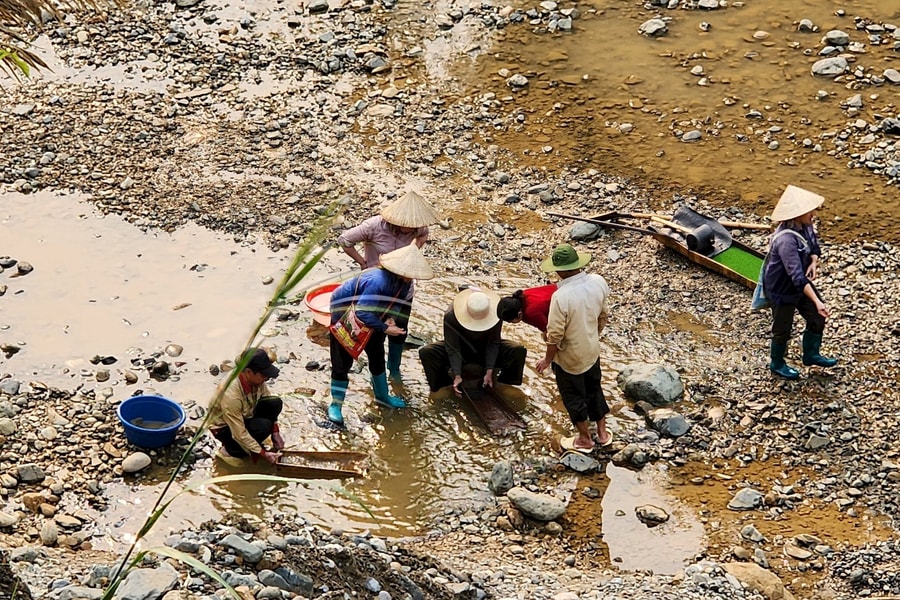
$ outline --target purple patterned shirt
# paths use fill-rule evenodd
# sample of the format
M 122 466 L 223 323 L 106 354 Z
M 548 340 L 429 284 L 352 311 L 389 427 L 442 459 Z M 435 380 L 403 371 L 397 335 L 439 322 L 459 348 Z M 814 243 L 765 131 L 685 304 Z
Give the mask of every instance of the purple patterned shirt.
M 343 232 L 337 239 L 338 244 L 343 247 L 353 246 L 363 241 L 365 247 L 364 254 L 365 268 L 370 268 L 379 265 L 380 256 L 391 251 L 407 246 L 419 237 L 427 236 L 429 232 L 427 226 L 415 229 L 409 233 L 402 233 L 379 215 L 369 218 L 358 225 Z

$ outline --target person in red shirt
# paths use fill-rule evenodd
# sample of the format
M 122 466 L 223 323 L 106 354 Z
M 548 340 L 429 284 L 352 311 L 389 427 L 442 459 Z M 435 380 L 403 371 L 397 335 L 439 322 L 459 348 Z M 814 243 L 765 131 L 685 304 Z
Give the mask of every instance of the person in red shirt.
M 510 296 L 501 298 L 497 307 L 497 315 L 502 321 L 512 323 L 524 322 L 538 329 L 543 333 L 546 333 L 549 312 L 552 294 L 558 289 L 556 283 L 537 287 L 517 290 Z

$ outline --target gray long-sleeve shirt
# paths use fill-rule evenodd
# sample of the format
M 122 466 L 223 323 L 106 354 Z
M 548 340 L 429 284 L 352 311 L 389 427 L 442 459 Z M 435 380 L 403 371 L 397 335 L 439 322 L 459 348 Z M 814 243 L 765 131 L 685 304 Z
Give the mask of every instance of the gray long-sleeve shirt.
M 451 307 L 444 315 L 444 339 L 449 359 L 451 372 L 454 376 L 462 374 L 462 367 L 464 363 L 473 362 L 483 365 L 485 369 L 493 369 L 496 364 L 500 348 L 502 321 L 498 322 L 495 326 L 485 331 L 477 332 L 466 329 L 459 323 Z

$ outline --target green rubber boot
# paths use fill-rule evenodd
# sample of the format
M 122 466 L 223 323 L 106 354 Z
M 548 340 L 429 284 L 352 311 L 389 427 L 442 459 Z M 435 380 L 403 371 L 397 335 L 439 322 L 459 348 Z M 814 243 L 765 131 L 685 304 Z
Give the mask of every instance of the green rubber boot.
M 344 381 L 331 379 L 331 391 L 332 401 L 328 408 L 327 415 L 329 421 L 339 425 L 343 425 L 342 407 L 346 394 L 349 385 L 349 381 Z
M 398 383 L 402 383 L 402 376 L 400 370 L 400 366 L 402 358 L 402 354 L 404 347 L 404 342 L 396 342 L 392 339 L 389 339 L 388 343 L 387 366 L 389 377 L 392 382 Z
M 787 347 L 787 343 L 777 342 L 773 340 L 770 344 L 770 355 L 771 361 L 769 367 L 772 372 L 786 379 L 795 380 L 799 378 L 799 371 L 787 365 L 784 359 Z
M 403 399 L 389 394 L 386 373 L 382 373 L 377 375 L 372 375 L 371 380 L 376 402 L 383 406 L 391 408 L 405 408 L 407 405 Z
M 837 359 L 823 357 L 820 353 L 820 349 L 823 335 L 805 331 L 802 337 L 803 356 L 802 361 L 803 365 L 808 366 L 833 367 L 838 363 Z

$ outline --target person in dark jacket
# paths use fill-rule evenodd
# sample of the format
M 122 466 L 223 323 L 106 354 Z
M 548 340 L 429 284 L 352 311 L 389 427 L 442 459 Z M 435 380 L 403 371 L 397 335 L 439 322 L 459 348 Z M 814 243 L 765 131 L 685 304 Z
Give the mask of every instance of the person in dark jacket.
M 405 335 L 405 330 L 396 324 L 394 316 L 404 313 L 397 306 L 409 302 L 408 293 L 413 279 L 430 279 L 433 275 L 432 270 L 417 244 L 413 242 L 407 246 L 382 255 L 380 261 L 380 267 L 367 270 L 340 285 L 332 294 L 330 302 L 331 324 L 337 323 L 352 306 L 358 319 L 373 330 L 364 350 L 368 359 L 372 386 L 376 402 L 381 405 L 392 408 L 404 408 L 406 404 L 403 399 L 389 394 L 387 380 L 384 347 L 385 336 Z M 328 419 L 339 425 L 343 424 L 342 408 L 349 385 L 349 372 L 355 360 L 334 335 L 330 332 L 331 380 L 331 403 L 328 409 Z
M 823 357 L 820 352 L 825 324 L 830 312 L 813 283 L 817 275 L 821 251 L 813 223 L 813 214 L 824 202 L 823 196 L 789 185 L 782 195 L 771 216 L 772 220 L 779 223 L 771 239 L 769 255 L 763 279 L 764 292 L 772 305 L 773 318 L 769 368 L 773 373 L 790 380 L 799 378 L 798 370 L 788 365 L 785 356 L 792 329 L 794 313 L 798 311 L 807 323 L 802 339 L 802 361 L 805 366 L 831 367 L 838 363 L 836 359 Z
M 500 371 L 495 380 L 501 383 L 512 385 L 521 385 L 527 352 L 525 346 L 501 339 L 502 322 L 496 313 L 500 297 L 494 292 L 473 287 L 463 290 L 457 294 L 450 309 L 445 313 L 443 325 L 444 340 L 420 347 L 419 354 L 431 393 L 451 384 L 457 397 L 462 395 L 463 366 L 467 364 L 478 364 L 483 370 L 482 387 L 493 387 L 496 371 Z

